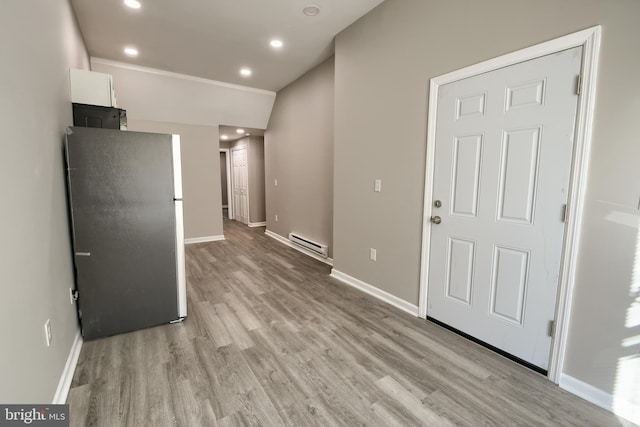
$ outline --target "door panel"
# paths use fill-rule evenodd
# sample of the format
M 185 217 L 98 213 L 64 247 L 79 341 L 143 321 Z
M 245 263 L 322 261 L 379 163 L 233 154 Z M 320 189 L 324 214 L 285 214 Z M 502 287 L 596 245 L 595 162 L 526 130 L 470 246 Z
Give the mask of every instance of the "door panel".
M 453 171 L 452 196 L 452 210 L 450 214 L 471 217 L 477 217 L 477 212 L 480 178 L 480 171 L 482 147 L 482 135 L 476 135 L 460 137 L 455 139 L 454 146 Z
M 538 160 L 540 128 L 505 131 L 501 149 L 501 161 L 500 186 L 498 202 L 498 221 L 510 221 L 531 224 L 536 183 L 538 172 Z
M 447 296 L 468 305 L 471 303 L 471 298 L 473 279 L 474 258 L 475 252 L 475 242 L 461 239 L 451 238 L 450 236 L 447 264 Z
M 431 227 L 427 315 L 543 369 L 547 369 L 551 339 L 548 335 L 548 322 L 554 318 L 564 231 L 562 208 L 566 202 L 570 176 L 573 131 L 578 98 L 575 92 L 575 79 L 580 72 L 582 48 L 574 48 L 441 86 L 438 95 L 434 168 L 433 199 L 442 201 L 442 206 L 432 208 L 432 215 L 442 217 L 442 223 Z
M 523 316 L 524 300 L 528 276 L 529 256 L 529 252 L 525 251 L 496 246 L 494 250 L 491 287 L 492 289 L 491 296 L 490 313 L 501 318 L 515 323 L 521 326 Z

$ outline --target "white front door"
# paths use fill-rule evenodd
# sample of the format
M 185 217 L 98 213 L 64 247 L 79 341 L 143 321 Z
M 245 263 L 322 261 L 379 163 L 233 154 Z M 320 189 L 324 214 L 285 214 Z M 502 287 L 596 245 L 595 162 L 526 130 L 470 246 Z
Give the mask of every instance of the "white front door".
M 232 158 L 233 180 L 233 187 L 232 191 L 233 195 L 233 204 L 234 218 L 238 221 L 247 224 L 248 222 L 248 175 L 247 152 L 246 148 L 238 148 L 231 151 Z
M 432 223 L 428 280 L 427 315 L 539 368 L 547 370 L 551 341 L 549 332 L 550 322 L 554 319 L 564 231 L 563 217 L 569 187 L 575 118 L 577 107 L 576 80 L 581 68 L 582 48 L 578 47 L 440 86 L 437 109 L 432 215 L 441 219 L 439 224 Z

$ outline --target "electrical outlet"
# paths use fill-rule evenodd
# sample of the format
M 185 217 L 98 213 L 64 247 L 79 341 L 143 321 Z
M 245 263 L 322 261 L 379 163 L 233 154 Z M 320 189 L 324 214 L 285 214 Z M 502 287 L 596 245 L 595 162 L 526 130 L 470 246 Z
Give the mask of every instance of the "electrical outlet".
M 278 181 L 276 178 L 274 181 L 274 186 L 277 187 L 278 187 Z
M 48 318 L 44 326 L 46 343 L 47 347 L 51 346 L 52 336 L 51 326 L 51 322 Z
M 381 179 L 376 179 L 374 182 L 374 192 L 381 192 L 381 183 L 382 185 Z
M 370 260 L 372 261 L 376 261 L 377 259 L 377 253 L 376 249 L 372 248 L 370 248 Z
M 275 217 L 275 222 L 278 222 L 278 215 L 277 214 L 273 217 Z

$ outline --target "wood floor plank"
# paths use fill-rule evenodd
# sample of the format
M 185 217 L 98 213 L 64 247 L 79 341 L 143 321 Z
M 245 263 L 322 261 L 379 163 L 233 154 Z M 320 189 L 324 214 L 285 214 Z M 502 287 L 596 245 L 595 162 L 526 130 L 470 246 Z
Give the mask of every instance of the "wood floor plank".
M 69 402 L 73 401 L 74 405 L 70 406 L 70 412 L 69 414 L 71 427 L 83 427 L 87 425 L 87 418 L 89 414 L 90 396 L 90 392 L 91 386 L 88 384 L 72 387 L 67 398 Z
M 426 425 L 430 425 L 446 427 L 454 426 L 449 420 L 440 416 L 427 406 L 423 404 L 420 400 L 403 387 L 389 375 L 379 380 L 375 384 L 380 387 L 383 391 L 402 405 L 413 415 L 418 419 L 423 421 Z
M 326 419 L 322 419 L 312 410 L 306 406 L 305 402 L 295 402 L 291 404 L 282 406 L 279 411 L 285 425 L 292 427 L 322 427 L 327 425 L 331 425 Z
M 434 324 L 417 318 L 329 277 L 331 267 L 267 237 L 263 231 L 225 220 L 225 241 L 186 245 L 187 291 L 189 314 L 183 323 L 171 324 L 88 342 L 83 345 L 69 395 L 71 426 L 90 426 L 372 426 L 456 425 L 465 426 L 625 426 L 632 425 L 562 390 L 543 377 Z
M 391 328 L 393 332 L 396 332 L 406 338 L 406 342 L 425 356 L 436 357 L 441 358 L 443 362 L 454 364 L 459 368 L 472 375 L 480 380 L 485 380 L 491 375 L 490 371 L 469 358 L 462 356 L 435 341 L 396 321 L 394 318 L 386 317 L 382 321 Z
M 245 255 L 238 255 L 237 258 L 238 260 L 246 265 L 252 270 L 256 272 L 262 271 L 261 270 L 261 268 L 253 261 L 248 257 Z
M 251 425 L 257 425 L 272 426 L 276 427 L 285 425 L 282 419 L 260 386 L 247 392 L 237 394 L 236 397 L 239 403 L 239 411 L 249 423 Z
M 199 399 L 196 395 L 188 380 L 183 380 L 172 384 L 173 393 L 172 394 L 176 417 L 176 424 L 187 426 L 206 426 L 217 427 L 217 418 L 208 399 Z
M 251 276 L 244 271 L 235 271 L 233 274 L 238 280 L 242 284 L 255 295 L 260 295 L 264 294 L 267 290 L 264 286 L 259 286 Z
M 402 411 L 395 410 L 383 401 L 377 401 L 371 405 L 374 412 L 381 421 L 381 425 L 394 426 L 407 426 L 420 425 L 424 423 L 424 420 L 417 419 L 410 414 Z M 396 401 L 397 406 L 401 404 Z
M 226 327 L 216 312 L 213 305 L 207 301 L 196 304 L 197 310 L 202 313 L 208 334 L 217 348 L 227 346 L 233 343 L 233 340 Z
M 232 311 L 223 303 L 219 303 L 214 305 L 216 313 L 224 325 L 230 337 L 240 350 L 244 350 L 253 346 L 253 342 L 243 327 L 240 321 Z
M 262 323 L 258 320 L 251 309 L 245 305 L 243 303 L 233 292 L 229 292 L 224 295 L 224 299 L 227 305 L 233 310 L 240 321 L 246 330 L 249 331 L 262 327 Z
M 120 390 L 120 394 L 119 405 L 117 409 L 120 425 L 127 426 L 144 425 L 146 418 L 146 409 L 149 405 L 148 401 L 149 395 L 146 388 L 146 377 L 148 374 L 147 370 L 138 368 L 135 366 L 127 367 L 119 374 Z

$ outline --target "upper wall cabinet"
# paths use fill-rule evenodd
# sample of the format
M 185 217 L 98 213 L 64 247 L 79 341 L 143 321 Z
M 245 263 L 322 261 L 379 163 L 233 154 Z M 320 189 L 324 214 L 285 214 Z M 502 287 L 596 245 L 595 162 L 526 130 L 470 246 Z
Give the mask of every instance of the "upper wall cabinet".
M 73 103 L 85 104 L 112 107 L 117 107 L 112 76 L 108 74 L 76 69 L 70 69 L 70 77 L 71 99 Z

